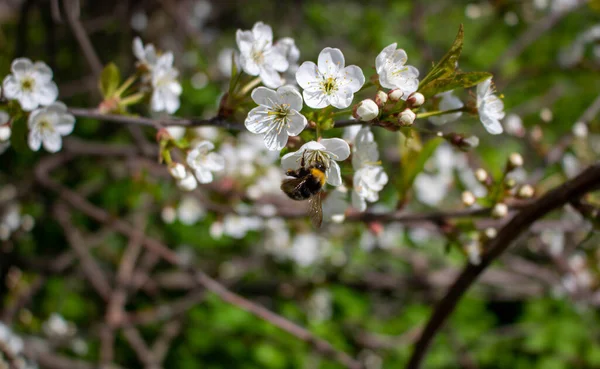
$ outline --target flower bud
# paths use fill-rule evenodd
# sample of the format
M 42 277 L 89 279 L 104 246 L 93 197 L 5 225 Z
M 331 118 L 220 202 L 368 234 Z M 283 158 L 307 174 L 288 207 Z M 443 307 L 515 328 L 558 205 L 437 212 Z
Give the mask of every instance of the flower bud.
M 376 94 L 375 99 L 376 104 L 380 107 L 383 107 L 386 103 L 388 99 L 388 95 L 383 91 L 379 90 Z
M 198 183 L 196 179 L 193 174 L 189 173 L 182 179 L 178 182 L 178 186 L 183 190 L 188 191 L 192 191 L 197 188 Z
M 411 126 L 416 118 L 416 114 L 411 110 L 407 108 L 398 115 L 398 120 L 401 126 Z
M 526 199 L 531 198 L 533 197 L 535 193 L 535 189 L 530 185 L 527 184 L 520 187 L 516 195 L 520 198 Z
M 589 133 L 588 127 L 585 122 L 580 121 L 574 124 L 572 131 L 574 135 L 575 136 L 579 138 L 586 138 L 588 135 L 588 131 Z
M 163 221 L 167 224 L 171 224 L 176 220 L 177 214 L 176 209 L 172 206 L 166 206 L 162 209 L 161 213 L 161 217 Z
M 461 199 L 464 205 L 469 207 L 475 204 L 476 200 L 476 198 L 472 192 L 470 191 L 464 191 L 461 195 Z
M 511 153 L 508 160 L 509 170 L 510 170 L 523 166 L 524 161 L 522 156 L 518 153 Z
M 394 89 L 390 91 L 389 91 L 388 95 L 389 99 L 393 102 L 397 102 L 398 101 L 404 96 L 404 92 L 400 89 Z
M 376 118 L 379 114 L 379 108 L 375 101 L 371 99 L 365 99 L 355 106 L 353 110 L 353 116 L 358 120 L 367 122 L 372 120 Z
M 492 212 L 492 216 L 496 218 L 504 218 L 508 213 L 508 206 L 504 203 L 498 203 L 493 207 Z
M 1 127 L 0 125 L 0 141 L 6 141 L 10 139 L 11 135 L 11 130 L 10 126 L 6 125 L 2 125 Z
M 420 107 L 425 101 L 424 95 L 418 92 L 414 92 L 408 97 L 407 102 L 408 106 L 412 108 Z
M 186 169 L 184 165 L 180 163 L 173 163 L 168 168 L 170 173 L 172 177 L 178 180 L 182 180 L 186 177 L 187 173 Z
M 481 262 L 481 246 L 477 240 L 471 240 L 465 245 L 464 249 L 468 257 L 470 263 L 474 265 L 479 265 Z
M 517 184 L 516 180 L 513 178 L 509 177 L 505 179 L 504 184 L 507 189 L 513 189 Z
M 489 177 L 487 172 L 484 169 L 480 168 L 475 171 L 475 176 L 478 182 L 479 181 L 481 183 L 486 183 Z
M 489 227 L 484 230 L 484 235 L 488 240 L 496 237 L 498 232 L 497 231 L 495 228 Z

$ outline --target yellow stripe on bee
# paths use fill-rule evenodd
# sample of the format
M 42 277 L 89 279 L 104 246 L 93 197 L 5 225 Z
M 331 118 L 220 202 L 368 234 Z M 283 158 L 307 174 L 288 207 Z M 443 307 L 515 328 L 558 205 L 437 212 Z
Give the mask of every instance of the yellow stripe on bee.
M 322 171 L 316 168 L 311 168 L 310 170 L 312 176 L 318 179 L 322 187 L 325 183 L 326 179 L 325 173 Z

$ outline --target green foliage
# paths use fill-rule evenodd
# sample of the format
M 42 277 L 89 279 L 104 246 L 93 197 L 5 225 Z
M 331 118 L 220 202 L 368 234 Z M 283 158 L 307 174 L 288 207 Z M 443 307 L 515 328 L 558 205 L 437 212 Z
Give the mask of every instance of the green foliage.
M 105 98 L 109 98 L 113 96 L 118 89 L 121 82 L 121 76 L 120 71 L 116 64 L 111 62 L 105 66 L 100 75 L 99 87 L 102 94 Z

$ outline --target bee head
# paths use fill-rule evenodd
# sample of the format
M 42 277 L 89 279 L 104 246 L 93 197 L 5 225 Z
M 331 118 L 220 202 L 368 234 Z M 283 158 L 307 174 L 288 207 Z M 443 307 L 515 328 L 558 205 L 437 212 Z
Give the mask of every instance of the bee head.
M 317 169 L 323 172 L 327 171 L 326 170 L 326 167 L 324 163 L 320 161 L 317 161 L 314 166 Z

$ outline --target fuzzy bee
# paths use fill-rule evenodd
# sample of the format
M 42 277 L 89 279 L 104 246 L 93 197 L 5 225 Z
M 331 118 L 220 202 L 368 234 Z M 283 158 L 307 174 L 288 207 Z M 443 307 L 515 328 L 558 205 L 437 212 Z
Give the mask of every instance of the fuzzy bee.
M 284 179 L 281 186 L 282 191 L 291 199 L 299 201 L 308 200 L 309 204 L 309 214 L 313 225 L 317 228 L 321 226 L 323 217 L 322 213 L 321 194 L 322 189 L 326 181 L 326 166 L 322 161 L 318 160 L 306 166 L 305 158 L 303 154 L 301 162 L 300 168 L 295 170 L 287 170 L 286 175 L 295 178 Z

